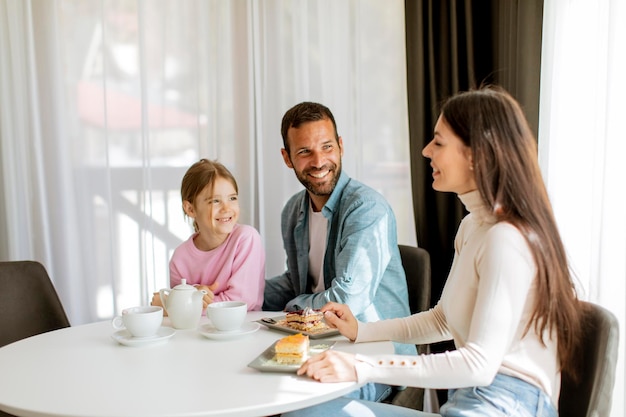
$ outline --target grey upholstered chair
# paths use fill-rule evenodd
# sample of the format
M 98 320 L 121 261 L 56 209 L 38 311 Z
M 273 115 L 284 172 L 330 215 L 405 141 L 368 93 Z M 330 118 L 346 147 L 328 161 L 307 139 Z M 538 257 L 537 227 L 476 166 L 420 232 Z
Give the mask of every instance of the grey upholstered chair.
M 610 415 L 615 376 L 619 339 L 619 324 L 613 313 L 598 305 L 583 301 L 583 324 L 584 330 L 582 356 L 572 363 L 565 366 L 577 366 L 581 380 L 577 383 L 568 378 L 566 374 L 562 374 L 561 389 L 559 404 L 559 416 L 564 417 L 609 417 Z
M 409 306 L 411 314 L 414 314 L 429 309 L 430 305 L 431 285 L 431 272 L 430 255 L 425 249 L 417 247 L 404 245 L 399 245 L 400 254 L 407 281 L 409 300 Z M 409 408 L 423 410 L 425 390 L 421 388 L 411 387 L 395 389 L 391 395 L 385 402 L 387 402 Z M 418 354 L 429 352 L 429 347 L 426 345 L 417 345 Z
M 38 334 L 71 326 L 54 287 L 44 267 L 40 263 L 32 261 L 12 261 L 10 262 L 0 262 L 0 318 L 0 347 L 19 340 Z
M 412 314 L 429 309 L 430 305 L 431 287 L 431 269 L 430 256 L 427 250 L 418 247 L 403 245 L 399 245 L 400 254 L 407 282 L 409 297 L 409 307 Z
M 34 261 L 10 261 L 8 262 L 0 262 L 0 318 L 0 347 L 31 336 L 71 326 L 54 287 L 43 265 Z M 13 415 L 0 411 L 0 417 L 13 417 Z

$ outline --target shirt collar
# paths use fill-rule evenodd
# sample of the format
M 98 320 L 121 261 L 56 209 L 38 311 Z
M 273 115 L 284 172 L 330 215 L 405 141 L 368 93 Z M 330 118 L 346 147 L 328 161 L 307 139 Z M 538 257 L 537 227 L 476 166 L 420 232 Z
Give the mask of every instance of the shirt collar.
M 350 181 L 350 178 L 342 169 L 339 178 L 335 187 L 328 200 L 322 209 L 322 212 L 326 218 L 331 217 L 341 198 L 344 189 Z
M 496 217 L 487 206 L 484 202 L 480 193 L 478 190 L 474 190 L 467 193 L 458 196 L 458 197 L 464 205 L 468 212 L 472 213 L 478 222 L 482 223 L 489 223 L 494 224 L 498 221 Z

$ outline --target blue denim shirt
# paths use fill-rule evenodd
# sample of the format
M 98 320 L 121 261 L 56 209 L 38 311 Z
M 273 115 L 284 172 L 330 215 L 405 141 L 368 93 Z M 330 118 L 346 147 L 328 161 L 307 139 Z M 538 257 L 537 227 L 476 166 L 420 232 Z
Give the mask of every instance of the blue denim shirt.
M 342 172 L 332 194 L 321 212 L 328 221 L 327 243 L 323 266 L 326 291 L 312 294 L 308 279 L 309 251 L 308 210 L 310 204 L 308 192 L 304 190 L 292 196 L 283 209 L 281 225 L 284 248 L 287 255 L 287 269 L 283 274 L 266 280 L 263 310 L 274 311 L 299 309 L 307 306 L 318 310 L 329 301 L 347 304 L 358 320 L 365 322 L 406 316 L 410 315 L 406 280 L 398 248 L 396 220 L 392 209 L 383 196 L 367 186 L 349 177 L 346 173 Z M 402 354 L 416 353 L 415 345 L 396 345 L 396 352 Z

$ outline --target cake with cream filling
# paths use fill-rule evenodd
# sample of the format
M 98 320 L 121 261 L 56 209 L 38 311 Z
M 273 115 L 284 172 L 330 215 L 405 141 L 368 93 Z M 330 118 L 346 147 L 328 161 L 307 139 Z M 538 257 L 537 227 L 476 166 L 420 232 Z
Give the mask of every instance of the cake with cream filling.
M 309 348 L 309 337 L 300 333 L 288 336 L 287 336 L 277 341 L 274 347 L 275 355 L 275 360 L 280 364 L 301 364 L 308 358 Z
M 304 308 L 306 309 L 292 312 L 287 312 L 285 317 L 287 326 L 300 331 L 312 331 L 326 328 L 326 324 L 323 320 L 323 313 L 318 310 L 314 310 L 308 307 Z

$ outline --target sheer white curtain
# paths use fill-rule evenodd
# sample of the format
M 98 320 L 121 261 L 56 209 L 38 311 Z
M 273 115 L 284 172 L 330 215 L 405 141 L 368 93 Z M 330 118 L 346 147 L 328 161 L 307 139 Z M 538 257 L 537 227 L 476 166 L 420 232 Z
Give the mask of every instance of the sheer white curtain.
M 397 215 L 400 243 L 415 244 L 409 173 L 403 1 L 351 0 L 306 1 L 248 0 L 232 1 L 60 0 L 0 1 L 0 149 L 2 161 L 2 224 L 6 225 L 2 243 L 6 259 L 37 259 L 46 266 L 56 285 L 73 325 L 109 317 L 125 306 L 148 303 L 152 292 L 168 285 L 168 261 L 173 249 L 192 231 L 182 216 L 179 187 L 185 169 L 201 157 L 221 160 L 232 170 L 239 182 L 243 222 L 256 226 L 264 239 L 267 255 L 267 277 L 282 272 L 285 263 L 279 229 L 282 204 L 301 187 L 281 158 L 280 118 L 291 105 L 304 100 L 321 101 L 333 110 L 345 145 L 344 168 L 350 175 L 378 189 L 391 203 Z
M 622 0 L 601 0 L 596 2 L 563 0 L 546 0 L 544 14 L 540 130 L 539 134 L 540 158 L 558 222 L 572 263 L 579 280 L 579 287 L 582 298 L 595 302 L 614 312 L 620 321 L 620 347 L 612 416 L 625 416 L 624 391 L 624 342 L 626 314 L 626 188 L 624 184 L 626 177 L 626 140 L 624 128 L 626 85 L 626 3 Z

